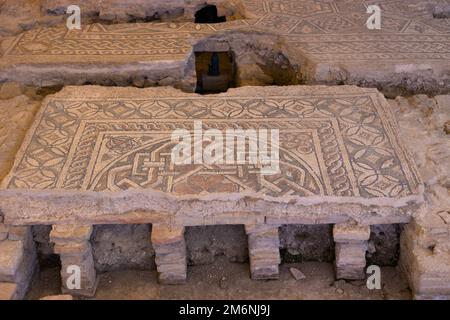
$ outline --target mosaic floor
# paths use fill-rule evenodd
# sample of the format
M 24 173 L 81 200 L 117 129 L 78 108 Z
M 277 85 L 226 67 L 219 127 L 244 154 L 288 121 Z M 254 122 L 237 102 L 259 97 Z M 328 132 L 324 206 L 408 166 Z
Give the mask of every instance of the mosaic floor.
M 191 50 L 192 44 L 195 40 L 205 36 L 230 31 L 263 31 L 282 36 L 292 48 L 302 52 L 313 61 L 374 61 L 374 59 L 395 61 L 410 60 L 450 60 L 450 23 L 448 19 L 434 19 L 432 13 L 433 4 L 449 3 L 448 0 L 433 1 L 413 0 L 407 2 L 397 0 L 377 1 L 382 11 L 382 30 L 369 30 L 365 24 L 370 14 L 366 13 L 369 2 L 361 0 L 323 1 L 309 0 L 300 2 L 293 0 L 241 0 L 247 18 L 218 24 L 170 23 L 157 23 L 106 25 L 96 24 L 84 27 L 82 31 L 69 31 L 65 28 L 42 28 L 29 31 L 5 42 L 3 59 L 6 64 L 17 62 L 43 62 L 45 58 L 51 57 L 52 61 L 73 62 L 123 61 L 125 55 L 129 62 L 135 59 L 156 60 L 172 60 L 183 59 Z
M 39 190 L 47 191 L 77 192 L 81 195 L 92 196 L 91 191 L 120 195 L 128 194 L 141 197 L 143 201 L 125 201 L 120 213 L 139 208 L 143 210 L 184 211 L 179 208 L 161 208 L 161 204 L 178 207 L 183 199 L 220 199 L 222 205 L 233 204 L 234 208 L 212 207 L 211 211 L 260 211 L 257 206 L 270 202 L 274 205 L 290 201 L 308 207 L 308 199 L 313 199 L 309 205 L 330 203 L 342 208 L 332 208 L 333 213 L 346 214 L 345 204 L 356 203 L 380 207 L 392 207 L 390 214 L 397 214 L 411 201 L 419 201 L 421 188 L 414 165 L 397 140 L 397 131 L 394 119 L 383 96 L 375 90 L 352 87 L 240 87 L 222 95 L 204 96 L 183 93 L 170 88 L 132 89 L 89 87 L 70 87 L 45 101 L 16 159 L 14 167 L 3 183 L 3 188 L 40 198 Z M 225 132 L 222 143 L 208 153 L 216 158 L 210 161 L 195 162 L 194 154 L 187 163 L 174 163 L 172 151 L 179 140 L 173 141 L 173 131 L 182 129 L 189 133 L 189 152 L 194 152 L 200 141 L 204 158 L 210 144 Z M 15 208 L 16 215 L 26 219 L 32 213 L 24 204 L 20 210 L 11 203 Z M 104 208 L 95 214 L 119 213 L 107 203 L 97 205 Z M 204 142 L 195 138 L 194 128 L 200 124 Z M 243 149 L 238 149 L 239 135 L 247 134 Z M 262 161 L 264 155 L 279 158 L 279 163 Z M 245 197 L 262 200 L 247 204 L 240 202 Z M 277 142 L 271 132 L 277 129 Z M 58 200 L 48 205 L 58 207 Z M 294 205 L 285 210 L 295 211 Z M 202 212 L 207 215 L 208 209 L 202 208 Z M 231 163 L 227 158 L 231 151 Z M 211 206 L 205 202 L 202 207 Z
M 95 224 L 152 224 L 151 240 L 160 283 L 177 284 L 187 280 L 185 226 L 243 225 L 247 236 L 251 275 L 253 279 L 277 279 L 281 262 L 279 227 L 285 225 L 327 224 L 332 226 L 335 254 L 336 279 L 364 279 L 373 225 L 401 224 L 399 268 L 405 273 L 414 297 L 422 299 L 449 298 L 449 235 L 448 184 L 424 163 L 438 164 L 444 156 L 427 150 L 432 142 L 434 149 L 442 149 L 442 142 L 408 139 L 412 131 L 402 126 L 403 140 L 424 142 L 423 159 L 412 158 L 401 141 L 392 108 L 378 90 L 341 85 L 348 84 L 377 88 L 390 97 L 407 93 L 447 94 L 450 83 L 450 19 L 433 17 L 434 5 L 450 5 L 450 0 L 378 0 L 382 15 L 381 30 L 368 30 L 367 25 L 369 0 L 235 0 L 234 4 L 243 18 L 219 24 L 197 24 L 190 22 L 162 22 L 82 25 L 82 30 L 67 31 L 66 27 L 35 28 L 13 37 L 0 39 L 0 82 L 14 82 L 34 87 L 67 86 L 57 94 L 47 95 L 15 158 L 13 167 L 0 184 L 0 241 L 4 258 L 0 264 L 13 267 L 0 270 L 0 290 L 7 299 L 23 297 L 31 275 L 34 256 L 32 225 L 53 225 L 48 239 L 61 259 L 62 290 L 67 290 L 65 267 L 75 264 L 83 268 L 83 291 L 74 294 L 93 295 L 97 282 L 91 240 Z M 275 69 L 288 76 L 285 84 L 330 84 L 335 86 L 298 86 L 262 87 L 276 84 L 275 75 L 258 87 L 243 87 L 218 95 L 189 94 L 166 86 L 192 91 L 196 84 L 194 51 L 228 51 L 235 55 L 237 69 L 252 77 L 267 76 Z M 0 127 L 8 153 L 8 164 L 22 137 L 10 139 L 15 126 L 24 131 L 41 101 L 33 103 L 24 97 L 5 99 L 4 125 Z M 421 107 L 413 108 L 430 115 L 439 107 L 445 115 L 449 96 L 440 96 Z M 422 116 L 409 124 L 426 134 Z M 258 63 L 268 67 L 257 75 L 250 66 Z M 443 124 L 431 129 L 442 137 Z M 426 191 L 417 171 L 416 160 L 425 181 Z M 174 155 L 185 157 L 186 162 L 174 162 Z M 13 252 L 9 248 L 20 243 L 25 245 Z M 160 86 L 152 89 L 130 88 L 131 84 L 137 87 Z M 9 91 L 22 91 L 10 84 Z M 96 87 L 88 84 L 100 84 L 111 87 Z

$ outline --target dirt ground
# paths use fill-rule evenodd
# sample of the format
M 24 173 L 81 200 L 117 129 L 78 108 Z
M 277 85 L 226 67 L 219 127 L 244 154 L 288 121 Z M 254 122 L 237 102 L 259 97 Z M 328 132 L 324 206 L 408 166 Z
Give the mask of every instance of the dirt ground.
M 138 271 L 134 270 L 100 273 L 98 288 L 94 299 L 105 300 L 115 299 L 144 300 L 168 300 L 172 299 L 193 300 L 206 300 L 213 299 L 238 300 L 242 299 L 305 300 L 317 299 L 321 300 L 364 299 L 380 300 L 385 299 L 411 299 L 411 294 L 405 281 L 393 267 L 382 268 L 382 290 L 368 290 L 365 281 L 335 281 L 334 277 L 333 264 L 312 262 L 293 264 L 283 264 L 280 269 L 280 279 L 276 281 L 254 281 L 249 278 L 249 264 L 231 263 L 224 259 L 218 259 L 212 264 L 188 268 L 188 281 L 185 285 L 171 286 L 158 285 L 156 271 Z M 46 268 L 37 274 L 26 299 L 38 299 L 45 296 L 60 294 L 58 268 Z M 288 269 L 291 267 L 299 268 L 305 275 L 306 279 L 296 281 Z

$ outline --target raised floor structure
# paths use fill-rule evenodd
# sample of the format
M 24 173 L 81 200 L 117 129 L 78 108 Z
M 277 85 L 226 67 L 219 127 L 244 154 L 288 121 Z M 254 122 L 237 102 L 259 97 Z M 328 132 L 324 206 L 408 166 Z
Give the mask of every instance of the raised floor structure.
M 23 299 L 37 265 L 32 226 L 52 226 L 49 238 L 61 260 L 62 292 L 72 295 L 94 296 L 98 281 L 91 236 L 96 225 L 152 224 L 148 240 L 152 245 L 160 284 L 180 284 L 188 280 L 185 231 L 192 226 L 240 225 L 247 235 L 251 279 L 278 279 L 280 262 L 280 226 L 329 224 L 330 243 L 334 242 L 336 279 L 364 279 L 371 234 L 375 225 L 402 224 L 399 265 L 417 299 L 450 299 L 450 205 L 448 167 L 438 165 L 449 157 L 439 151 L 449 131 L 450 89 L 450 20 L 445 17 L 450 0 L 379 0 L 382 17 L 381 30 L 368 29 L 368 0 L 214 0 L 220 12 L 232 11 L 232 19 L 222 23 L 194 23 L 193 18 L 206 2 L 194 0 L 185 5 L 184 18 L 144 23 L 114 23 L 112 16 L 130 16 L 129 9 L 145 13 L 150 1 L 137 1 L 132 9 L 115 2 L 83 1 L 83 11 L 91 4 L 101 21 L 83 24 L 81 30 L 68 30 L 64 23 L 51 27 L 30 27 L 24 32 L 0 38 L 0 83 L 8 82 L 0 96 L 0 164 L 0 299 Z M 229 84 L 239 87 L 217 95 L 194 95 L 197 83 L 196 57 L 216 52 L 230 59 Z M 436 128 L 405 118 L 404 126 L 418 125 L 400 133 L 393 110 L 406 109 L 406 97 L 389 103 L 381 92 L 391 97 L 408 93 L 443 94 L 433 99 L 418 95 L 416 111 L 431 114 L 435 109 Z M 400 136 L 413 132 L 410 144 L 433 132 L 421 157 L 414 160 Z M 22 86 L 31 86 L 44 91 L 55 86 L 65 88 L 41 101 L 37 92 L 24 96 Z M 62 1 L 44 1 L 41 8 L 57 14 L 66 4 Z M 70 284 L 72 266 L 82 269 L 81 289 Z M 22 143 L 22 136 L 29 123 L 33 122 Z M 158 88 L 117 88 L 129 86 Z M 182 155 L 185 161 L 174 161 Z
M 86 291 L 95 287 L 95 276 L 89 239 L 88 225 L 153 223 L 152 239 L 156 253 L 156 262 L 162 283 L 178 283 L 186 279 L 186 259 L 183 228 L 187 226 L 230 224 L 244 224 L 249 238 L 249 251 L 252 277 L 256 279 L 277 278 L 279 255 L 278 226 L 288 224 L 335 224 L 336 264 L 338 278 L 363 279 L 369 226 L 373 224 L 408 223 L 423 201 L 423 189 L 414 163 L 397 138 L 397 126 L 384 98 L 377 90 L 352 87 L 304 87 L 300 86 L 233 89 L 224 94 L 209 96 L 183 93 L 171 88 L 140 89 L 92 87 L 67 87 L 61 92 L 46 99 L 16 158 L 13 168 L 3 181 L 0 196 L 5 223 L 16 225 L 53 224 L 51 236 L 65 268 L 76 260 L 87 269 Z M 180 140 L 172 136 L 178 129 L 187 132 L 189 153 L 192 145 L 192 162 L 179 164 L 174 161 L 172 151 Z M 267 163 L 252 162 L 252 141 L 255 137 L 261 153 L 261 140 L 266 142 L 267 157 L 276 155 L 280 161 Z M 225 140 L 211 154 L 223 152 L 223 159 L 216 157 L 212 163 L 206 162 L 207 144 L 219 140 L 222 134 Z M 234 142 L 244 135 L 245 148 L 228 144 L 230 134 Z M 199 159 L 195 159 L 196 139 L 200 141 L 203 151 Z

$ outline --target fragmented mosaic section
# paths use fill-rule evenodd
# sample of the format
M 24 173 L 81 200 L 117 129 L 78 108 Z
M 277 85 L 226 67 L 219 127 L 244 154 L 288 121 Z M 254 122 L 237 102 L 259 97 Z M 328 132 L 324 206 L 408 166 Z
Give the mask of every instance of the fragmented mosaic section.
M 194 62 L 196 50 L 231 51 L 237 58 L 238 70 L 242 71 L 237 77 L 255 72 L 245 66 L 259 63 L 257 59 L 242 55 L 245 50 L 254 50 L 264 56 L 268 50 L 280 55 L 292 65 L 291 84 L 303 83 L 314 84 L 346 84 L 381 88 L 389 93 L 395 89 L 411 92 L 446 93 L 449 87 L 450 35 L 450 20 L 434 18 L 433 13 L 437 5 L 450 5 L 447 0 L 422 1 L 414 0 L 405 5 L 402 1 L 388 0 L 379 3 L 381 14 L 381 29 L 370 30 L 366 25 L 370 15 L 367 11 L 368 2 L 360 0 L 333 1 L 241 0 L 234 3 L 241 13 L 241 18 L 220 23 L 197 23 L 178 20 L 163 22 L 108 24 L 95 23 L 82 25 L 82 30 L 69 30 L 63 25 L 56 27 L 31 29 L 15 37 L 5 39 L 1 42 L 0 81 L 13 81 L 35 86 L 79 85 L 86 83 L 105 85 L 128 85 L 132 83 L 138 87 L 160 86 L 169 85 L 189 91 L 195 91 L 196 87 Z M 114 76 L 109 75 L 111 68 L 115 70 Z M 65 72 L 59 72 L 62 66 Z
M 71 95 L 62 94 L 47 99 L 16 160 L 14 168 L 2 185 L 7 189 L 71 190 L 100 192 L 149 189 L 177 195 L 190 195 L 250 192 L 272 197 L 295 196 L 325 196 L 375 198 L 380 197 L 399 198 L 417 194 L 419 182 L 413 163 L 397 141 L 394 119 L 387 109 L 385 99 L 374 90 L 365 90 L 348 87 L 330 89 L 323 87 L 249 88 L 237 89 L 228 94 L 205 96 L 181 93 L 172 89 L 152 89 L 129 91 L 136 94 L 132 98 L 127 91 L 89 87 L 70 89 Z M 180 141 L 172 138 L 176 129 L 185 129 L 192 141 L 192 154 L 194 158 L 194 128 L 200 124 L 202 129 L 203 153 L 207 147 L 207 135 L 212 131 L 224 135 L 224 142 L 219 146 L 225 156 L 213 163 L 197 163 L 175 164 L 172 152 Z M 263 165 L 251 162 L 251 141 L 244 139 L 244 162 L 237 163 L 238 142 L 231 146 L 235 163 L 224 160 L 230 149 L 226 136 L 254 132 L 258 139 L 266 135 L 267 150 L 278 149 L 279 171 L 265 175 Z M 271 140 L 267 133 L 277 129 L 278 141 Z
M 144 59 L 149 61 L 185 59 L 191 51 L 193 43 L 204 37 L 226 31 L 253 31 L 258 29 L 285 37 L 290 46 L 314 60 L 324 61 L 345 60 L 366 60 L 377 58 L 396 60 L 415 59 L 428 59 L 449 60 L 449 41 L 450 26 L 447 21 L 437 22 L 439 26 L 435 29 L 406 18 L 402 23 L 405 27 L 392 27 L 390 18 L 386 18 L 382 29 L 374 32 L 366 28 L 364 14 L 362 13 L 363 18 L 358 25 L 347 21 L 338 15 L 328 16 L 314 16 L 306 20 L 293 16 L 279 16 L 267 15 L 256 21 L 239 20 L 216 25 L 202 25 L 190 23 L 159 23 L 108 25 L 95 24 L 84 27 L 82 31 L 68 31 L 65 27 L 51 28 L 40 28 L 28 31 L 18 36 L 5 50 L 4 58 L 13 62 L 19 61 L 26 62 L 24 58 L 32 56 L 36 63 L 47 57 L 55 57 L 62 62 L 72 63 L 69 57 L 84 57 L 91 61 L 96 61 L 102 58 L 113 62 L 126 55 L 131 60 Z
M 166 25 L 139 25 L 105 26 L 97 24 L 86 27 L 82 32 L 75 30 L 70 32 L 66 27 L 52 28 L 41 28 L 28 31 L 19 36 L 13 45 L 5 52 L 5 57 L 36 56 L 117 56 L 138 56 L 153 60 L 175 59 L 179 57 L 183 57 L 192 49 L 189 40 L 196 37 L 188 31 L 179 27 L 172 28 Z M 196 36 L 201 36 L 202 32 Z
M 247 18 L 216 24 L 197 24 L 190 22 L 160 22 L 129 24 L 106 25 L 96 24 L 83 26 L 83 30 L 68 31 L 66 27 L 48 28 L 40 28 L 24 32 L 13 40 L 4 42 L 4 56 L 6 65 L 10 63 L 44 62 L 45 58 L 54 57 L 53 62 L 107 62 L 120 61 L 120 57 L 126 56 L 129 61 L 156 61 L 186 59 L 193 45 L 198 39 L 210 35 L 222 34 L 226 31 L 263 31 L 284 37 L 293 49 L 297 49 L 314 61 L 367 61 L 371 59 L 378 59 L 395 61 L 410 60 L 449 60 L 450 32 L 450 24 L 448 19 L 437 19 L 433 17 L 434 7 L 440 5 L 450 5 L 447 0 L 437 0 L 432 3 L 420 0 L 410 1 L 405 5 L 403 1 L 384 1 L 379 4 L 382 14 L 382 26 L 380 30 L 368 30 L 366 23 L 370 15 L 367 11 L 367 3 L 361 0 L 333 1 L 311 1 L 280 0 L 266 1 L 242 0 L 242 6 L 245 10 Z

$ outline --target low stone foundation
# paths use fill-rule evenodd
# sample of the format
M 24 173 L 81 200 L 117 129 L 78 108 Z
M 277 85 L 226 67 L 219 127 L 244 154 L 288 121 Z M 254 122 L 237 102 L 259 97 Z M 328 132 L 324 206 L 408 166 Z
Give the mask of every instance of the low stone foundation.
M 282 92 L 276 87 L 260 89 L 234 89 L 228 93 L 212 97 L 186 94 L 169 89 L 71 88 L 46 99 L 20 151 L 13 168 L 2 183 L 1 201 L 6 223 L 10 225 L 53 225 L 49 240 L 55 245 L 39 245 L 39 252 L 54 252 L 60 256 L 63 293 L 78 295 L 94 295 L 99 272 L 111 268 L 157 268 L 160 284 L 181 284 L 188 279 L 187 264 L 206 263 L 221 255 L 232 256 L 235 261 L 249 261 L 252 279 L 277 279 L 282 258 L 280 249 L 302 260 L 316 259 L 335 260 L 337 279 L 364 279 L 369 257 L 380 262 L 385 259 L 394 264 L 398 255 L 398 230 L 389 230 L 379 224 L 393 225 L 414 221 L 416 212 L 423 204 L 424 189 L 413 161 L 400 142 L 394 117 L 386 100 L 377 91 L 348 87 L 284 87 Z M 163 126 L 162 142 L 181 121 L 192 130 L 191 113 L 201 120 L 197 109 L 183 111 L 181 119 L 173 120 L 171 113 L 155 120 L 150 112 L 154 111 L 153 105 L 172 105 L 179 110 L 187 100 L 200 106 L 212 106 L 204 127 L 208 129 L 220 124 L 226 129 L 239 125 L 266 129 L 268 118 L 281 133 L 283 165 L 276 176 L 261 178 L 250 164 L 220 171 L 206 166 L 193 171 L 188 166 L 174 172 L 167 157 L 171 142 L 159 148 L 152 139 L 159 125 Z M 56 162 L 61 166 L 52 169 L 56 175 L 43 184 L 42 169 L 37 170 L 32 162 L 21 160 L 36 156 L 41 139 L 49 139 L 48 144 L 56 144 L 58 136 L 45 136 L 50 123 L 66 126 L 76 134 L 74 141 L 64 142 L 60 154 L 66 156 L 63 150 L 70 149 L 68 158 L 49 160 L 39 157 L 43 167 Z M 386 152 L 374 154 L 365 146 L 375 144 L 367 132 L 372 132 L 369 123 L 363 122 L 364 132 L 346 126 L 364 120 L 367 112 L 375 114 L 370 119 L 383 140 L 391 144 Z M 94 109 L 105 118 L 100 124 L 98 115 L 78 107 L 81 100 L 94 107 L 100 96 L 109 104 Z M 70 266 L 81 268 L 81 292 L 70 285 Z M 243 110 L 252 114 L 251 122 L 242 114 L 235 119 L 221 113 L 223 108 L 219 103 L 228 104 L 233 112 Z M 388 243 L 391 253 L 383 255 L 383 242 L 388 240 L 387 234 L 397 234 L 395 245 Z M 218 231 L 236 229 L 236 237 L 225 236 L 213 246 Z M 67 114 L 77 113 L 79 124 L 90 123 L 81 129 L 67 119 Z M 340 155 L 342 172 L 333 171 L 333 155 Z M 251 98 L 262 105 L 254 110 L 242 104 Z M 286 104 L 292 104 L 288 112 L 298 115 L 298 120 L 283 112 Z M 409 269 L 412 286 L 419 293 L 415 282 L 414 269 Z M 272 97 L 275 105 L 259 100 L 261 96 Z M 308 101 L 308 115 L 304 115 L 304 107 L 298 101 Z M 333 150 L 328 149 L 328 138 L 335 142 Z M 383 170 L 383 177 L 373 176 L 378 170 Z M 142 119 L 136 122 L 134 115 L 137 111 Z M 89 152 L 80 153 L 89 142 Z M 201 240 L 201 233 L 207 235 L 208 241 Z M 248 252 L 238 251 L 239 243 Z M 269 110 L 254 116 L 256 110 Z M 307 146 L 300 143 L 306 139 L 311 143 Z M 31 176 L 27 170 L 33 170 L 37 177 Z M 37 237 L 45 243 L 47 236 Z M 66 113 L 61 114 L 60 103 Z M 194 246 L 189 237 L 198 242 Z M 284 239 L 288 235 L 296 240 Z M 231 243 L 233 250 L 226 250 Z M 412 251 L 406 246 L 405 253 Z
M 448 283 L 446 279 L 448 252 L 448 224 L 445 212 L 438 212 L 425 220 L 417 218 L 405 227 L 398 225 L 375 225 L 370 227 L 354 225 L 293 225 L 257 227 L 238 225 L 225 225 L 181 228 L 153 227 L 147 224 L 136 225 L 62 226 L 53 227 L 49 240 L 48 227 L 34 227 L 33 234 L 30 227 L 12 227 L 0 224 L 0 283 L 1 299 L 20 299 L 24 297 L 36 267 L 35 242 L 39 253 L 41 265 L 55 253 L 60 255 L 63 292 L 78 295 L 93 295 L 97 282 L 97 272 L 122 269 L 154 270 L 157 265 L 160 275 L 160 282 L 164 284 L 179 284 L 187 280 L 187 265 L 212 264 L 217 257 L 222 256 L 233 262 L 250 262 L 252 279 L 274 279 L 278 277 L 278 267 L 281 261 L 279 252 L 297 252 L 299 255 L 290 255 L 301 261 L 331 261 L 335 260 L 337 278 L 352 279 L 364 279 L 366 265 L 376 264 L 380 266 L 396 265 L 400 251 L 400 231 L 402 231 L 400 267 L 409 280 L 415 299 L 448 298 Z M 87 289 L 80 291 L 67 288 L 68 273 L 64 271 L 71 265 L 77 265 L 82 267 L 82 283 Z M 155 252 L 160 255 L 155 259 Z

